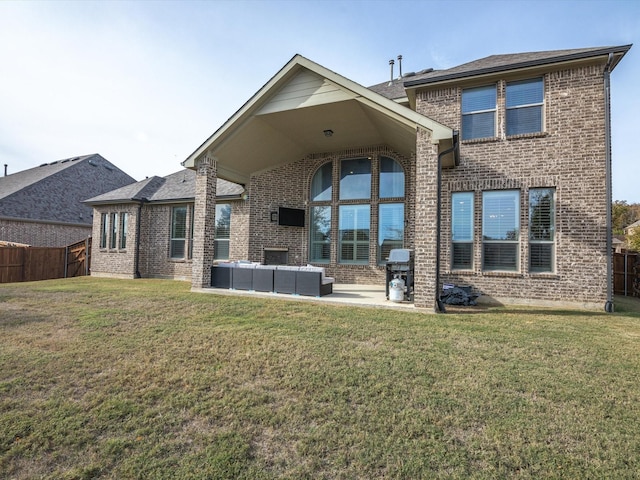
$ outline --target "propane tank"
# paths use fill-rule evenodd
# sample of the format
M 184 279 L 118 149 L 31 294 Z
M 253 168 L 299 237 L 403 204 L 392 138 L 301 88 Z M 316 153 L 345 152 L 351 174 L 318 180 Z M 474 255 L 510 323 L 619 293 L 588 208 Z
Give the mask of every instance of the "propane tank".
M 392 279 L 389 285 L 389 299 L 393 302 L 401 302 L 404 300 L 405 292 L 405 283 L 403 279 L 395 277 L 397 278 Z

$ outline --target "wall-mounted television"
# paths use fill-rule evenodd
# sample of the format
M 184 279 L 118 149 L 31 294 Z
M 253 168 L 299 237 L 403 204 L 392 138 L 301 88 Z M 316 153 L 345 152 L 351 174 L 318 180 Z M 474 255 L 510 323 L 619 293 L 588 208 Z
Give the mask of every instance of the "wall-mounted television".
M 278 214 L 278 224 L 284 226 L 288 226 L 305 227 L 305 211 L 302 209 L 298 209 L 282 207 L 279 207 Z

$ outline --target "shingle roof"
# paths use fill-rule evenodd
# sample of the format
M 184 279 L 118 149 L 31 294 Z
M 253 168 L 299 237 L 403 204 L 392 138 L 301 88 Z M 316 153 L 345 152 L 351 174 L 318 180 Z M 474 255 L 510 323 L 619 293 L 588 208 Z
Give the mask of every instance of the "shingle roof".
M 163 177 L 153 176 L 137 183 L 94 197 L 85 201 L 87 204 L 94 205 L 121 203 L 128 203 L 133 201 L 164 202 L 187 200 L 193 200 L 195 196 L 195 170 L 185 169 Z M 239 197 L 244 191 L 243 186 L 221 179 L 217 179 L 217 198 L 230 197 Z
M 456 79 L 472 76 L 509 70 L 538 66 L 605 55 L 609 53 L 625 54 L 631 47 L 631 45 L 620 46 L 600 47 L 534 52 L 512 54 L 492 55 L 445 70 L 435 71 L 417 79 L 411 79 L 404 82 L 405 87 L 412 87 L 430 83 Z M 612 69 L 620 58 L 615 61 Z
M 41 221 L 91 225 L 92 221 L 91 216 L 93 210 L 82 202 L 87 197 L 109 191 L 134 182 L 134 179 L 98 154 L 92 154 L 60 160 L 9 175 L 0 178 L 0 217 Z

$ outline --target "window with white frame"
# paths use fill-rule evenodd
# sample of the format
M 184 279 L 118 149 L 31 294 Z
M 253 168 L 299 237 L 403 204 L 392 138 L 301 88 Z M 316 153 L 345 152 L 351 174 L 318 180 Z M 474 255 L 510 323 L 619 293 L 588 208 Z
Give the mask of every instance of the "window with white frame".
M 483 248 L 483 270 L 490 271 L 517 271 L 519 267 L 520 206 L 520 192 L 516 190 L 505 190 L 501 191 L 489 191 L 483 192 L 482 216 Z
M 118 221 L 118 213 L 114 212 L 110 214 L 110 232 L 109 249 L 117 249 L 117 243 Z
M 184 259 L 186 250 L 186 239 L 187 231 L 186 227 L 187 223 L 187 206 L 177 206 L 172 208 L 171 225 L 170 250 L 170 257 L 173 259 Z
M 462 91 L 462 140 L 478 139 L 496 137 L 496 131 L 495 127 L 496 121 L 497 89 L 495 84 L 491 85 L 464 89 Z
M 231 204 L 216 204 L 215 223 L 214 254 L 214 259 L 219 260 L 228 260 L 230 256 L 230 233 L 231 211 Z
M 451 239 L 452 243 L 451 256 L 451 268 L 455 270 L 462 269 L 468 270 L 473 268 L 473 262 L 474 198 L 473 192 L 457 192 L 452 194 L 451 201 Z
M 544 83 L 542 78 L 524 80 L 511 82 L 507 82 L 506 87 L 506 132 L 507 136 L 543 132 L 543 111 Z
M 555 261 L 555 190 L 552 188 L 536 188 L 529 190 L 529 268 L 530 272 L 553 272 Z

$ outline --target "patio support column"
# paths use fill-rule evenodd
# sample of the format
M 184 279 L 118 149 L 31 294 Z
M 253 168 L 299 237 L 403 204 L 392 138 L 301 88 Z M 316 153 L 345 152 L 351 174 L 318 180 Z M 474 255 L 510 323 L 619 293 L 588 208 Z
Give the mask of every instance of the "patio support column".
M 431 132 L 418 128 L 416 144 L 415 231 L 415 258 L 414 301 L 415 306 L 435 311 L 436 279 L 436 251 L 437 203 L 437 165 L 438 145 L 431 143 Z
M 211 281 L 211 265 L 213 264 L 214 256 L 215 217 L 217 174 L 217 165 L 215 157 L 206 154 L 195 162 L 196 170 L 194 220 L 192 279 L 192 288 L 203 288 L 210 287 Z

